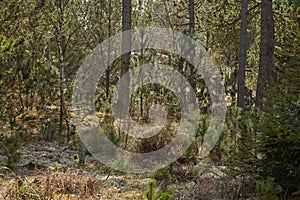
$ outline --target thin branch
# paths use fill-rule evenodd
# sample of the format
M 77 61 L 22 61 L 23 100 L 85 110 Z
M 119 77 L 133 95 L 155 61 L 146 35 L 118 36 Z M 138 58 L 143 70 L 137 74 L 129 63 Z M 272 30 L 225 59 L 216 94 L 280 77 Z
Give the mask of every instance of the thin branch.
M 224 24 L 219 24 L 217 25 L 218 27 L 226 25 L 224 26 L 231 26 L 235 24 L 241 20 L 241 16 L 239 16 L 239 17 L 231 22 L 230 22 L 226 24 L 222 23 Z M 260 6 L 261 6 L 261 3 L 258 3 L 252 7 L 248 10 L 248 14 L 249 13 L 254 10 Z

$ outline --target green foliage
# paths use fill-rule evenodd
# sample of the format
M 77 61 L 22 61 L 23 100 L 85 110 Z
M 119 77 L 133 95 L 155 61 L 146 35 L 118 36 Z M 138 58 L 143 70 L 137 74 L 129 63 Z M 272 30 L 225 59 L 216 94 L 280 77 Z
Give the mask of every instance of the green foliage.
M 6 52 L 10 51 L 12 49 L 15 42 L 13 40 L 9 40 L 4 37 L 5 36 L 0 35 L 0 54 Z
M 162 180 L 166 180 L 171 179 L 171 175 L 169 169 L 167 168 L 162 168 L 158 170 L 154 173 L 153 178 L 160 181 Z
M 258 199 L 259 200 L 277 200 L 279 199 L 277 195 L 281 192 L 282 192 L 282 188 L 274 182 L 274 178 L 268 176 L 266 180 L 257 181 L 256 184 L 256 196 Z
M 277 58 L 276 69 L 272 84 L 269 88 L 265 103 L 265 109 L 261 116 L 260 121 L 257 125 L 257 131 L 259 132 L 258 151 L 262 156 L 257 169 L 260 174 L 264 177 L 270 176 L 275 178 L 276 183 L 280 184 L 284 190 L 288 190 L 289 194 L 300 189 L 300 134 L 300 100 L 300 70 L 299 66 L 300 60 L 300 30 L 298 26 L 297 33 L 293 36 L 289 37 L 287 41 L 280 46 L 277 47 Z
M 114 126 L 114 120 L 112 115 L 110 114 L 102 114 L 102 115 L 100 119 L 100 123 L 99 123 L 103 132 L 112 143 L 116 145 L 120 145 L 122 141 L 122 138 L 118 137 L 120 136 L 117 131 L 115 127 Z
M 57 123 L 50 119 L 46 120 L 41 126 L 39 132 L 42 137 L 46 140 L 51 141 L 53 138 L 55 131 L 57 131 L 57 127 L 58 127 Z
M 292 5 L 291 0 L 274 0 L 274 14 L 277 46 L 276 51 L 277 55 L 276 74 L 265 103 L 266 108 L 259 121 L 251 108 L 256 82 L 256 70 L 259 57 L 259 1 L 249 1 L 248 52 L 248 59 L 246 85 L 246 108 L 243 112 L 234 106 L 236 91 L 236 71 L 239 50 L 240 2 L 233 0 L 214 1 L 196 1 L 195 11 L 196 17 L 195 37 L 213 57 L 218 65 L 224 80 L 228 109 L 225 128 L 216 147 L 215 156 L 227 165 L 238 165 L 238 171 L 258 173 L 267 181 L 258 181 L 259 190 L 276 194 L 268 189 L 269 185 L 280 184 L 284 190 L 300 191 L 300 141 L 299 137 L 300 112 L 299 93 L 300 89 L 299 66 L 300 61 L 299 42 L 299 33 L 295 36 L 297 23 L 291 23 L 292 17 L 299 17 L 299 9 Z M 0 2 L 0 20 L 1 24 L 0 39 L 0 127 L 5 127 L 11 121 L 11 137 L 1 139 L 1 153 L 8 157 L 11 165 L 19 161 L 20 153 L 19 149 L 21 141 L 20 132 L 16 128 L 16 116 L 33 109 L 40 110 L 59 107 L 59 84 L 60 58 L 57 48 L 57 28 L 61 25 L 61 33 L 59 41 L 62 46 L 65 66 L 63 79 L 67 106 L 69 106 L 72 93 L 71 88 L 75 82 L 75 74 L 82 61 L 92 49 L 110 35 L 113 35 L 121 30 L 121 0 L 111 1 L 111 9 L 107 0 L 65 1 L 65 5 L 59 8 L 59 1 L 41 1 L 40 5 L 36 0 L 13 0 Z M 210 121 L 209 111 L 210 103 L 209 92 L 200 74 L 189 71 L 188 66 L 179 56 L 152 49 L 145 49 L 139 52 L 131 52 L 131 67 L 133 68 L 145 63 L 167 63 L 185 74 L 187 79 L 194 86 L 202 115 L 195 140 L 177 163 L 190 165 L 196 159 L 199 147 L 202 143 Z M 175 30 L 185 32 L 188 27 L 187 1 L 138 1 L 133 7 L 133 25 L 140 26 L 156 25 L 160 27 L 169 27 Z M 158 103 L 166 106 L 171 121 L 179 121 L 180 105 L 173 92 L 157 84 L 152 84 L 139 88 L 132 96 L 132 118 L 144 123 L 148 122 L 148 112 L 152 103 Z M 116 130 L 111 115 L 107 113 L 110 107 L 110 97 L 105 95 L 102 87 L 106 82 L 105 78 L 100 77 L 96 103 L 97 110 L 106 114 L 101 118 L 100 124 L 108 139 L 117 146 L 122 144 L 123 139 Z M 58 124 L 53 121 L 44 121 L 39 130 L 40 135 L 49 140 L 54 138 Z M 120 74 L 119 65 L 121 60 L 117 59 L 110 67 L 110 92 L 115 87 L 114 85 Z M 148 185 L 147 199 L 169 199 L 168 193 L 160 192 L 156 193 L 155 181 Z M 99 130 L 95 130 L 87 140 L 94 148 L 103 148 L 97 143 L 104 138 L 99 136 Z M 154 173 L 155 180 L 172 179 L 171 173 L 167 167 Z M 150 142 L 145 140 L 142 151 L 153 150 L 159 142 Z M 178 176 L 188 178 L 199 173 L 196 171 L 189 174 L 185 171 Z M 116 165 L 126 162 L 126 157 L 116 161 Z M 29 189 L 24 186 L 23 193 L 30 193 Z M 152 39 L 145 37 L 144 46 Z M 161 140 L 166 141 L 170 136 L 166 134 Z M 262 160 L 256 159 L 257 153 L 262 156 Z M 151 75 L 160 76 L 160 70 Z M 190 128 L 190 124 L 186 122 L 185 127 Z M 58 111 L 52 115 L 55 119 Z M 164 77 L 169 82 L 174 80 Z M 190 120 L 194 120 L 195 113 Z M 269 175 L 275 179 L 268 179 Z M 253 145 L 258 141 L 258 146 Z M 88 119 L 82 121 L 88 123 Z
M 222 160 L 225 165 L 237 166 L 245 172 L 253 172 L 253 162 L 256 158 L 255 154 L 256 142 L 256 138 L 254 128 L 256 117 L 254 110 L 245 110 L 243 111 L 240 107 L 232 106 L 227 112 L 225 123 L 222 134 L 220 138 L 221 142 L 220 146 L 220 150 L 222 155 Z M 215 151 L 212 153 L 216 153 Z
M 156 181 L 154 180 L 152 180 L 148 182 L 147 193 L 146 191 L 145 195 L 148 200 L 153 200 L 155 199 L 155 195 Z
M 170 200 L 174 197 L 173 196 L 172 192 L 166 191 L 162 191 L 156 192 L 156 181 L 154 180 L 150 180 L 148 183 L 147 192 L 146 190 L 145 196 L 147 199 L 148 200 Z
M 8 157 L 8 167 L 12 168 L 13 169 L 16 163 L 19 161 L 20 157 L 20 152 L 21 136 L 18 131 L 16 133 L 10 136 L 5 136 L 4 138 L 0 138 L 0 154 L 2 154 Z
M 157 200 L 171 200 L 173 198 L 173 194 L 170 192 L 169 191 L 165 192 L 159 191 L 161 192 L 158 192 L 156 199 Z
M 20 196 L 23 199 L 40 199 L 40 196 L 42 196 L 42 191 L 41 189 L 37 184 L 33 183 L 28 183 L 30 184 L 25 184 L 20 187 L 19 190 L 20 193 L 16 196 Z

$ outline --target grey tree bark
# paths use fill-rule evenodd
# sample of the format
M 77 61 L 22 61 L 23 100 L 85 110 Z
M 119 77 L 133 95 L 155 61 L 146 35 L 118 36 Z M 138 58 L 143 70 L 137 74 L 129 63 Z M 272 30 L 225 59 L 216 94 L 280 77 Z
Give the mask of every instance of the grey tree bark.
M 263 107 L 263 102 L 264 92 L 267 83 L 270 83 L 270 77 L 272 68 L 274 68 L 274 23 L 272 7 L 272 0 L 262 0 L 261 7 L 261 35 L 260 54 L 259 69 L 257 86 L 256 91 L 256 97 L 255 104 L 256 108 L 257 108 L 261 110 Z
M 109 6 L 108 23 L 108 44 L 107 67 L 105 72 L 106 76 L 106 82 L 105 87 L 106 93 L 106 97 L 109 97 L 110 91 L 109 86 L 110 88 L 110 72 L 109 63 L 111 51 L 111 43 L 110 39 L 111 35 L 111 23 L 112 19 L 111 21 L 112 11 L 112 0 L 109 0 Z
M 123 33 L 126 31 L 131 30 L 132 16 L 131 18 L 132 6 L 131 0 L 123 0 L 122 3 L 122 33 L 123 31 L 122 38 L 122 46 L 121 67 L 121 76 L 122 76 L 128 72 L 130 63 L 131 38 L 131 36 L 130 32 Z M 119 99 L 123 101 L 122 102 L 121 109 L 122 107 L 121 116 L 127 115 L 125 114 L 128 113 L 129 101 L 129 85 L 130 77 L 128 76 L 124 76 L 122 80 L 120 82 L 120 86 L 119 88 L 121 92 L 119 94 Z
M 130 77 L 128 73 L 129 69 L 130 62 L 131 40 L 131 32 L 128 30 L 131 30 L 132 22 L 132 5 L 131 0 L 123 0 L 122 3 L 122 46 L 121 67 L 121 75 L 122 77 L 120 82 L 119 91 L 119 102 L 121 102 L 121 119 L 125 120 L 125 125 L 127 121 L 127 130 L 128 132 L 130 127 L 129 122 L 130 122 L 129 118 L 129 108 L 130 104 L 129 93 Z M 125 140 L 125 144 L 124 149 L 127 149 L 127 145 L 128 135 L 126 134 Z M 120 131 L 119 134 L 120 136 Z
M 194 33 L 195 25 L 195 21 L 194 6 L 194 0 L 189 0 L 189 30 L 191 35 L 195 34 Z
M 194 38 L 195 28 L 195 15 L 194 0 L 189 0 L 189 29 L 190 37 Z M 190 79 L 191 86 L 195 89 L 196 86 L 195 77 L 194 78 L 195 74 L 196 76 L 195 67 L 190 64 L 189 67 L 191 72 Z M 190 44 L 190 50 L 192 58 L 191 60 L 195 57 L 194 52 L 195 52 L 193 44 Z
M 71 130 L 70 123 L 70 119 L 67 106 L 65 100 L 64 89 L 65 91 L 65 72 L 64 74 L 65 66 L 65 51 L 63 50 L 62 37 L 62 31 L 64 20 L 64 11 L 66 4 L 61 0 L 57 2 L 57 6 L 59 7 L 59 15 L 57 25 L 55 26 L 55 30 L 56 46 L 58 54 L 59 62 L 59 76 L 60 82 L 59 80 L 60 94 L 60 123 L 59 127 L 61 133 L 63 126 L 63 121 L 65 120 L 67 128 L 67 141 L 69 142 L 71 138 L 70 131 Z
M 241 24 L 240 29 L 241 27 L 240 34 L 240 50 L 239 61 L 238 80 L 238 89 L 237 106 L 242 108 L 243 109 L 244 109 L 245 103 L 245 70 L 247 63 L 247 27 L 248 23 L 247 19 L 248 11 L 248 0 L 242 0 L 241 5 L 242 5 L 241 18 Z

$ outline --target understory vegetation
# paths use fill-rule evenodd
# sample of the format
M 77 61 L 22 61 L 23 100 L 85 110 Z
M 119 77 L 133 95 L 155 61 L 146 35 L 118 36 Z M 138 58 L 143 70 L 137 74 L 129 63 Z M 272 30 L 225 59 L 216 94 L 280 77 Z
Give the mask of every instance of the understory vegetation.
M 240 1 L 230 0 L 213 1 L 209 0 L 113 0 L 5 0 L 0 3 L 0 199 L 145 199 L 149 200 L 170 199 L 300 199 L 300 4 L 298 0 L 244 0 Z M 113 103 L 114 93 L 119 86 L 118 80 L 128 71 L 144 65 L 165 65 L 178 72 L 188 81 L 197 99 L 197 109 L 188 116 L 190 121 L 197 119 L 198 126 L 193 133 L 187 133 L 195 136 L 189 147 L 180 158 L 163 168 L 151 173 L 139 174 L 126 173 L 105 165 L 95 158 L 91 149 L 82 142 L 74 119 L 77 111 L 72 104 L 77 74 L 85 59 L 96 46 L 119 32 L 140 27 L 161 27 L 182 33 L 196 40 L 209 55 L 220 71 L 225 93 L 226 118 L 219 139 L 207 156 L 201 157 L 209 126 L 212 121 L 213 97 L 203 75 L 182 56 L 159 49 L 144 48 L 124 54 L 113 61 L 99 78 L 94 97 L 95 116 L 102 130 L 113 145 L 130 152 L 145 153 L 157 151 L 172 142 L 180 125 L 188 129 L 190 124 L 181 124 L 183 111 L 182 102 L 189 101 L 189 91 L 181 86 L 175 92 L 157 83 L 145 84 L 137 89 L 128 97 L 130 104 L 128 111 L 132 120 L 140 127 L 149 127 L 149 133 L 157 133 L 148 138 L 136 137 L 137 130 L 122 128 L 123 121 L 114 114 L 123 111 L 123 106 Z M 158 68 L 155 72 L 148 74 L 143 81 L 152 76 L 158 76 L 164 72 Z M 147 46 L 153 38 L 142 38 L 141 44 Z M 166 83 L 179 82 L 171 77 L 163 77 Z M 187 43 L 181 51 L 195 52 Z M 82 124 L 88 125 L 92 120 L 82 117 Z M 118 52 L 109 48 L 108 59 Z M 184 100 L 177 99 L 176 92 L 184 96 Z

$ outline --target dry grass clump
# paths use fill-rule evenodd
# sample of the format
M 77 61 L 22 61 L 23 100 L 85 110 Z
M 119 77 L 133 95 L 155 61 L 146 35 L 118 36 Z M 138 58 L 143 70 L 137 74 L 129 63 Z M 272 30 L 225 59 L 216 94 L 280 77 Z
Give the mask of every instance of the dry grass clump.
M 40 175 L 24 177 L 25 176 L 15 176 L 15 178 L 9 180 L 8 178 L 2 177 L 1 183 L 0 199 L 11 199 L 16 200 L 20 199 L 24 200 L 47 199 L 95 199 L 100 193 L 102 186 L 101 182 L 95 178 L 90 176 L 84 175 L 80 172 L 69 170 L 59 172 L 46 172 Z M 2 184 L 5 184 L 5 188 Z

